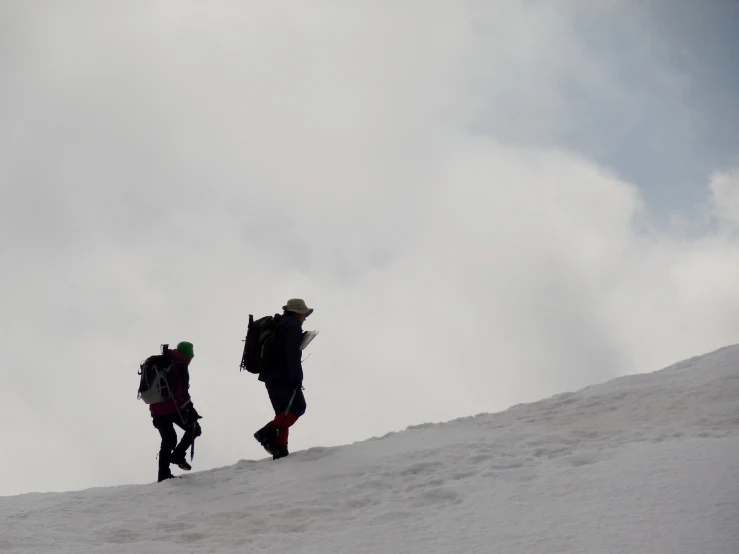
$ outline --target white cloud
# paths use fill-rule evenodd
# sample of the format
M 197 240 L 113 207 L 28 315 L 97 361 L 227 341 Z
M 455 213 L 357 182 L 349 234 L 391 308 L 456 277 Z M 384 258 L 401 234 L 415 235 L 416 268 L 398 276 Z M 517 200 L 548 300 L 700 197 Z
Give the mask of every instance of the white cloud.
M 711 194 L 713 212 L 725 230 L 732 230 L 736 231 L 739 226 L 739 169 L 733 169 L 728 171 L 717 171 L 712 175 L 709 183 Z
M 562 6 L 472 3 L 374 4 L 372 8 L 333 3 L 214 5 L 178 2 L 124 10 L 48 7 L 25 18 L 27 34 L 14 38 L 14 86 L 2 93 L 2 219 L 4 272 L 1 278 L 4 346 L 0 397 L 13 413 L 0 463 L 0 493 L 146 481 L 154 476 L 158 437 L 135 393 L 137 364 L 165 341 L 192 340 L 196 347 L 191 388 L 206 430 L 197 445 L 196 469 L 263 455 L 250 435 L 271 415 L 265 393 L 253 377 L 237 372 L 247 315 L 275 312 L 288 297 L 300 295 L 317 308 L 308 325 L 322 330 L 305 365 L 308 412 L 292 433 L 293 448 L 357 440 L 411 424 L 493 410 L 629 372 L 646 371 L 730 341 L 737 331 L 736 242 L 724 234 L 688 241 L 650 228 L 650 215 L 637 188 L 570 149 L 543 147 L 564 132 L 586 128 L 567 90 L 575 82 L 610 104 L 638 105 L 626 84 L 573 33 L 575 19 L 594 12 L 576 2 Z M 733 192 L 716 176 L 710 188 L 724 220 L 732 220 Z M 597 128 L 588 135 L 598 144 L 610 130 Z

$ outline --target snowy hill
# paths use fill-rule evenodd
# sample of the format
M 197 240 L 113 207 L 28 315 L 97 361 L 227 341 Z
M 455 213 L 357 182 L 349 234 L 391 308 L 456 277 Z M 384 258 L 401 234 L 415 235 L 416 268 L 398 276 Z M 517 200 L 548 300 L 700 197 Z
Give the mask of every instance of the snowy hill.
M 0 498 L 0 551 L 12 553 L 172 553 L 187 552 L 340 553 L 671 554 L 739 554 L 739 346 L 731 346 L 651 374 L 630 376 L 498 413 L 424 426 L 343 447 L 310 449 L 281 460 L 240 461 L 233 466 L 187 475 L 182 479 L 158 484 Z

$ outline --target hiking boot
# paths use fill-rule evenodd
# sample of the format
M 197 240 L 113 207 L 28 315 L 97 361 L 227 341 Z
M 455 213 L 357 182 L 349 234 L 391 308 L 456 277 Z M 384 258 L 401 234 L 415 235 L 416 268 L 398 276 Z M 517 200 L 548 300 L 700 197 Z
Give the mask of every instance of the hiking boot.
M 280 458 L 286 457 L 290 454 L 289 453 L 287 446 L 275 446 L 274 452 L 273 455 L 273 460 L 276 460 Z
M 172 473 L 168 473 L 166 474 L 160 474 L 158 477 L 158 482 L 161 482 L 166 480 L 175 478 L 175 477 Z
M 185 471 L 191 471 L 192 467 L 186 460 L 185 456 L 180 457 L 182 458 L 174 457 L 170 458 L 170 463 L 177 465 L 181 469 Z
M 272 424 L 267 424 L 255 433 L 254 437 L 263 447 L 269 454 L 274 456 L 276 445 L 274 444 L 277 434 L 277 430 Z

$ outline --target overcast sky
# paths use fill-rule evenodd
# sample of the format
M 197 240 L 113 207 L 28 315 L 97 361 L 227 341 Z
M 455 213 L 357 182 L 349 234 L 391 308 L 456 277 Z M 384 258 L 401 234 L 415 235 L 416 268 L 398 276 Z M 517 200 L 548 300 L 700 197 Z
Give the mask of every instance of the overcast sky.
M 308 411 L 291 433 L 292 450 L 354 442 L 417 424 L 491 412 L 630 373 L 650 371 L 737 341 L 739 326 L 739 86 L 737 2 L 598 1 L 210 2 L 20 1 L 0 4 L 0 244 L 2 248 L 0 401 L 5 415 L 0 452 L 0 495 L 155 481 L 159 438 L 144 404 L 136 399 L 138 364 L 164 342 L 193 341 L 192 393 L 205 434 L 196 443 L 195 471 L 266 456 L 251 435 L 272 416 L 266 393 L 256 377 L 238 370 L 248 315 L 275 313 L 289 297 L 302 297 L 316 310 L 304 328 L 321 330 L 304 365 Z

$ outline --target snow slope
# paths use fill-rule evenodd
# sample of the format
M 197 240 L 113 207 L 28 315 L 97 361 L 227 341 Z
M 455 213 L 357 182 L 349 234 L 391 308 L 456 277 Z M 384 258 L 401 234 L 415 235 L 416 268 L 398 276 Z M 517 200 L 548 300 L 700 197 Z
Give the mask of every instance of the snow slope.
M 176 553 L 185 552 L 336 553 L 677 554 L 739 554 L 739 346 L 731 346 L 651 374 L 631 376 L 501 412 L 423 426 L 338 448 L 315 447 L 275 462 L 270 459 L 248 461 L 158 484 L 0 498 L 0 551 L 11 553 Z

